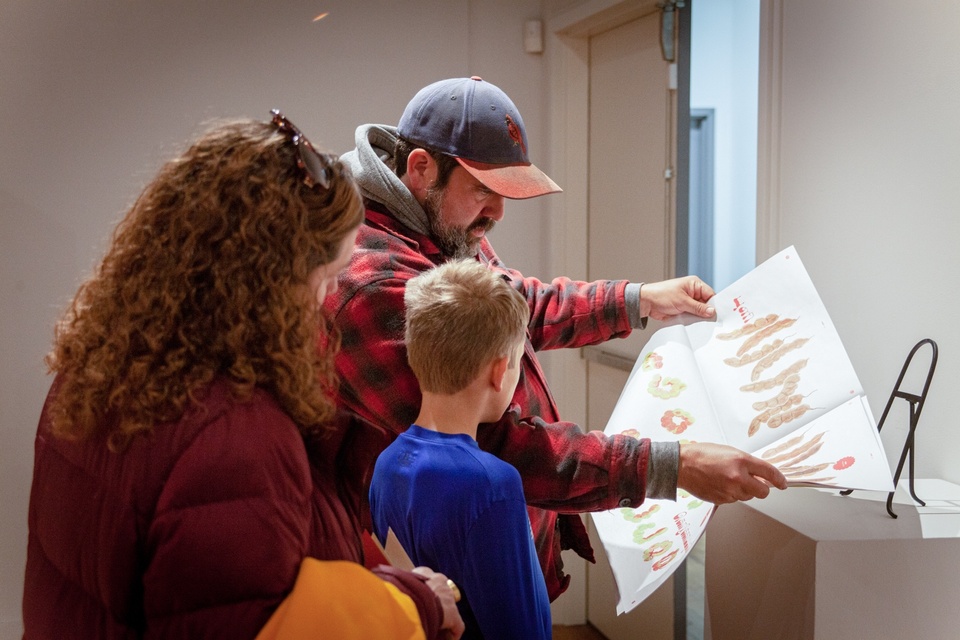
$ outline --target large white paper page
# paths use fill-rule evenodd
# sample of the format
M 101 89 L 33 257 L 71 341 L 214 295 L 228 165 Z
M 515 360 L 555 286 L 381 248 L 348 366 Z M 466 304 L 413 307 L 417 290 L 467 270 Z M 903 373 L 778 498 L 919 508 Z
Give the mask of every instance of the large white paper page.
M 604 432 L 665 441 L 726 443 L 768 460 L 783 472 L 791 486 L 814 486 L 893 491 L 892 478 L 873 417 L 859 381 L 833 325 L 793 246 L 774 256 L 712 298 L 718 316 L 711 322 L 689 317 L 656 332 L 642 350 Z M 618 613 L 629 611 L 655 590 L 680 564 L 705 529 L 715 507 L 680 490 L 677 501 L 648 500 L 638 509 L 626 508 L 591 514 L 612 566 L 620 595 Z

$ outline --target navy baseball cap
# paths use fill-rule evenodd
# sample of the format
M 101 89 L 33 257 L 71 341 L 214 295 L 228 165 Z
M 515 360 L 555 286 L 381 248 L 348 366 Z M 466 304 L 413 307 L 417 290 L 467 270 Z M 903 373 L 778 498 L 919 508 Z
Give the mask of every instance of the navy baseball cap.
M 529 161 L 527 137 L 522 119 L 515 105 L 501 89 L 477 76 L 438 81 L 421 89 L 407 105 L 397 127 L 398 134 L 413 143 L 455 157 L 462 167 L 493 192 L 511 199 L 523 199 L 561 191 L 561 187 Z

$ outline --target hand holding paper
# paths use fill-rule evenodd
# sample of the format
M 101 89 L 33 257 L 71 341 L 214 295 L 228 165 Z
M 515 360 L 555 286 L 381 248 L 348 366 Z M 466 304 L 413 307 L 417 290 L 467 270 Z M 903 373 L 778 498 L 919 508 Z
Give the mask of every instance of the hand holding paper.
M 788 484 L 782 473 L 769 462 L 759 459 L 740 450 L 727 445 L 712 443 L 685 443 L 680 445 L 681 459 L 678 477 L 678 487 L 701 499 L 717 504 L 722 504 L 754 498 L 763 498 L 767 496 L 771 485 L 784 490 Z
M 646 283 L 641 287 L 640 305 L 641 315 L 650 317 L 656 320 L 664 320 L 684 313 L 688 313 L 703 318 L 712 318 L 716 311 L 705 303 L 714 295 L 713 289 L 696 276 L 685 276 L 687 277 L 673 279 L 655 283 Z

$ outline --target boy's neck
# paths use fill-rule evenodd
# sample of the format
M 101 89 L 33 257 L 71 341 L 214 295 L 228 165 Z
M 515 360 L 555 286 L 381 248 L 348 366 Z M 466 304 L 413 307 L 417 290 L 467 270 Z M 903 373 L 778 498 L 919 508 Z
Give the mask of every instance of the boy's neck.
M 464 393 L 446 394 L 440 394 L 425 392 L 422 395 L 421 409 L 415 423 L 422 428 L 442 433 L 453 434 L 466 434 L 475 440 L 480 419 L 476 398 L 466 397 Z

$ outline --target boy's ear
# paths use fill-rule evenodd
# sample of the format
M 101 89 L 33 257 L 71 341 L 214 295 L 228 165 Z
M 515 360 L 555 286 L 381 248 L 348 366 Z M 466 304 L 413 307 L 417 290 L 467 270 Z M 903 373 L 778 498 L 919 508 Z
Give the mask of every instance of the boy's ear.
M 490 368 L 490 382 L 496 392 L 500 392 L 502 390 L 503 386 L 504 377 L 509 365 L 509 356 L 495 358 L 491 363 Z

